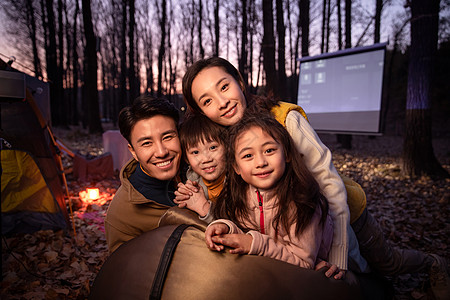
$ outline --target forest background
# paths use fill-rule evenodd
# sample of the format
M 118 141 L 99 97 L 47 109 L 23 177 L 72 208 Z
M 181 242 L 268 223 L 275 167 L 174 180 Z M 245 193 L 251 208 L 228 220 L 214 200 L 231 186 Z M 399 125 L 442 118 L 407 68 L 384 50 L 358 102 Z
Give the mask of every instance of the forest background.
M 103 132 L 102 121 L 109 121 L 116 125 L 118 112 L 140 94 L 146 93 L 169 98 L 180 108 L 184 105 L 180 95 L 182 77 L 187 67 L 200 58 L 219 56 L 228 59 L 239 68 L 252 93 L 271 93 L 284 100 L 296 103 L 299 65 L 297 58 L 382 42 L 388 42 L 384 81 L 385 133 L 404 135 L 404 170 L 411 175 L 425 174 L 443 177 L 449 176 L 435 159 L 431 144 L 433 118 L 437 134 L 447 134 L 446 127 L 450 110 L 448 85 L 450 44 L 450 0 L 239 0 L 231 1 L 209 0 L 112 0 L 108 1 L 88 0 L 1 0 L 1 32 L 0 57 L 6 61 L 15 56 L 14 67 L 50 83 L 52 125 L 66 127 L 80 124 L 91 133 Z M 418 163 L 418 158 L 425 162 Z
M 50 83 L 52 122 L 56 135 L 69 143 L 73 150 L 102 153 L 101 131 L 116 128 L 118 111 L 138 95 L 145 93 L 168 98 L 180 108 L 184 105 L 180 93 L 180 81 L 188 66 L 198 59 L 215 55 L 229 59 L 244 75 L 253 93 L 273 93 L 284 100 L 296 102 L 299 64 L 297 58 L 388 41 L 384 81 L 384 137 L 370 139 L 364 136 L 355 136 L 353 150 L 342 149 L 329 134 L 322 140 L 333 152 L 334 163 L 338 171 L 360 183 L 368 196 L 368 208 L 380 224 L 386 237 L 397 246 L 434 253 L 449 259 L 449 205 L 450 117 L 450 0 L 201 0 L 0 0 L 0 58 L 15 68 Z M 83 218 L 85 210 L 75 210 L 75 221 L 78 233 L 76 241 L 60 232 L 40 232 L 24 237 L 12 237 L 7 243 L 31 271 L 45 276 L 26 275 L 18 260 L 2 252 L 3 274 L 10 274 L 1 287 L 3 296 L 10 299 L 74 299 L 89 295 L 89 287 L 107 255 L 104 233 L 96 228 L 102 226 L 107 204 L 98 207 L 99 223 L 94 225 Z M 412 275 L 407 274 L 394 279 L 395 299 L 430 299 L 426 274 Z M 95 183 L 109 201 L 120 183 L 116 178 Z M 86 183 L 81 183 L 69 177 L 70 196 L 75 199 L 86 187 Z M 403 157 L 403 176 L 397 162 L 399 152 Z M 56 263 L 47 261 L 62 251 Z M 434 148 L 444 167 L 435 157 Z M 414 178 L 410 175 L 429 175 Z

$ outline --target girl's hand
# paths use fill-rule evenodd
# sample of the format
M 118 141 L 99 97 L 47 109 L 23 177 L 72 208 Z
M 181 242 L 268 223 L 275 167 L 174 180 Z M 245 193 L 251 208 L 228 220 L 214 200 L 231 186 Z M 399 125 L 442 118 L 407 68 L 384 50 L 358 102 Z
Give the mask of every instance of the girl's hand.
M 253 239 L 252 235 L 246 234 L 224 234 L 226 235 L 221 235 L 213 236 L 211 240 L 215 243 L 217 243 L 234 249 L 228 251 L 233 254 L 248 254 L 250 250 Z
M 223 250 L 225 246 L 218 244 L 216 244 L 213 240 L 216 236 L 220 236 L 221 235 L 226 234 L 229 232 L 229 228 L 226 224 L 222 223 L 214 223 L 216 224 L 209 225 L 206 230 L 205 233 L 205 239 L 207 247 L 211 250 L 219 251 L 219 252 Z
M 332 275 L 336 273 L 336 274 L 333 278 L 337 280 L 344 279 L 346 271 L 344 270 L 339 270 L 339 268 L 335 265 L 323 260 L 322 260 L 315 266 L 315 270 L 319 270 L 325 267 L 330 269 L 328 269 L 325 273 L 326 278 L 327 277 L 331 277 Z

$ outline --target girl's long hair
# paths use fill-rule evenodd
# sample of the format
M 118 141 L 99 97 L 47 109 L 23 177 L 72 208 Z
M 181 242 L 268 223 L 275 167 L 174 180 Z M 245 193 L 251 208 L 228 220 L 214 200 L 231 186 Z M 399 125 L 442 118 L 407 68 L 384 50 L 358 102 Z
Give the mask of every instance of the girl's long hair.
M 276 196 L 278 200 L 278 209 L 271 225 L 278 231 L 280 225 L 287 233 L 292 224 L 296 222 L 296 234 L 301 233 L 311 221 L 317 207 L 322 211 L 320 224 L 324 224 L 328 211 L 328 204 L 326 198 L 322 195 L 319 185 L 305 165 L 302 156 L 296 148 L 294 143 L 286 129 L 269 114 L 258 111 L 247 109 L 242 120 L 229 128 L 229 140 L 227 152 L 227 175 L 223 190 L 218 197 L 214 210 L 215 217 L 230 219 L 243 229 L 248 230 L 256 228 L 245 228 L 243 220 L 250 220 L 247 199 L 248 184 L 233 170 L 236 164 L 235 153 L 235 146 L 237 138 L 244 132 L 252 127 L 258 127 L 265 131 L 281 145 L 284 152 L 286 164 L 285 172 L 272 191 L 272 196 Z

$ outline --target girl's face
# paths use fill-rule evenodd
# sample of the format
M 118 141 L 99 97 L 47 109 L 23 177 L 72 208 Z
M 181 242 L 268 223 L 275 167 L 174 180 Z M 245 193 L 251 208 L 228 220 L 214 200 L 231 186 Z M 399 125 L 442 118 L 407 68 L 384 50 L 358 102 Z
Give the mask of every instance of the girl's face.
M 236 173 L 240 175 L 244 181 L 259 189 L 261 193 L 273 189 L 283 175 L 286 167 L 286 162 L 283 147 L 265 131 L 262 128 L 254 126 L 245 131 L 238 136 L 235 142 L 235 158 L 236 162 L 235 169 Z
M 201 176 L 204 180 L 211 182 L 217 180 L 225 171 L 226 164 L 225 163 L 225 147 L 219 143 L 215 141 L 210 142 L 207 141 L 203 142 L 199 142 L 196 146 L 186 149 L 186 156 L 190 165 L 194 172 Z
M 225 126 L 229 126 L 235 124 L 242 118 L 246 105 L 246 100 L 239 82 L 236 80 L 221 67 L 214 66 L 202 70 L 194 79 L 192 83 L 192 96 L 200 108 L 207 117 L 218 124 Z

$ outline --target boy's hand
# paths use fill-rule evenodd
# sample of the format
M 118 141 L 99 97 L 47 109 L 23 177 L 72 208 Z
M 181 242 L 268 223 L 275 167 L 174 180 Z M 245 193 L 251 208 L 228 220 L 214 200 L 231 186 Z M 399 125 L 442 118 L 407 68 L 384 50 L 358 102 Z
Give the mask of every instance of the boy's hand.
M 207 228 L 205 232 L 205 241 L 207 246 L 210 250 L 221 251 L 224 249 L 224 246 L 216 243 L 213 240 L 214 237 L 223 235 L 228 233 L 229 232 L 229 228 L 226 224 L 222 223 L 216 223 L 207 227 Z
M 329 268 L 325 273 L 326 278 L 327 277 L 331 277 L 334 273 L 335 274 L 333 278 L 337 280 L 344 279 L 346 271 L 344 270 L 339 270 L 339 268 L 335 265 L 323 260 L 322 260 L 315 266 L 315 270 L 318 270 L 324 268 L 324 267 Z
M 176 190 L 175 194 L 177 197 L 173 201 L 181 208 L 186 207 L 191 210 L 195 212 L 202 217 L 206 216 L 209 212 L 210 204 L 206 198 L 202 187 L 198 186 L 196 182 L 197 187 L 194 186 L 193 182 L 188 180 L 183 186 L 180 182 L 178 191 L 182 190 L 185 191 L 189 191 L 190 194 L 188 198 L 184 200 L 176 199 L 184 197 L 178 197 L 177 192 Z M 194 193 L 194 189 L 198 190 Z
M 199 188 L 199 184 L 195 181 L 187 180 L 185 184 L 181 183 L 179 183 L 177 187 L 177 191 L 175 191 L 175 196 L 174 202 L 177 203 L 177 201 L 184 201 L 189 199 L 193 194 L 194 193 L 198 192 Z M 180 206 L 182 207 L 186 206 L 184 205 L 185 206 Z

